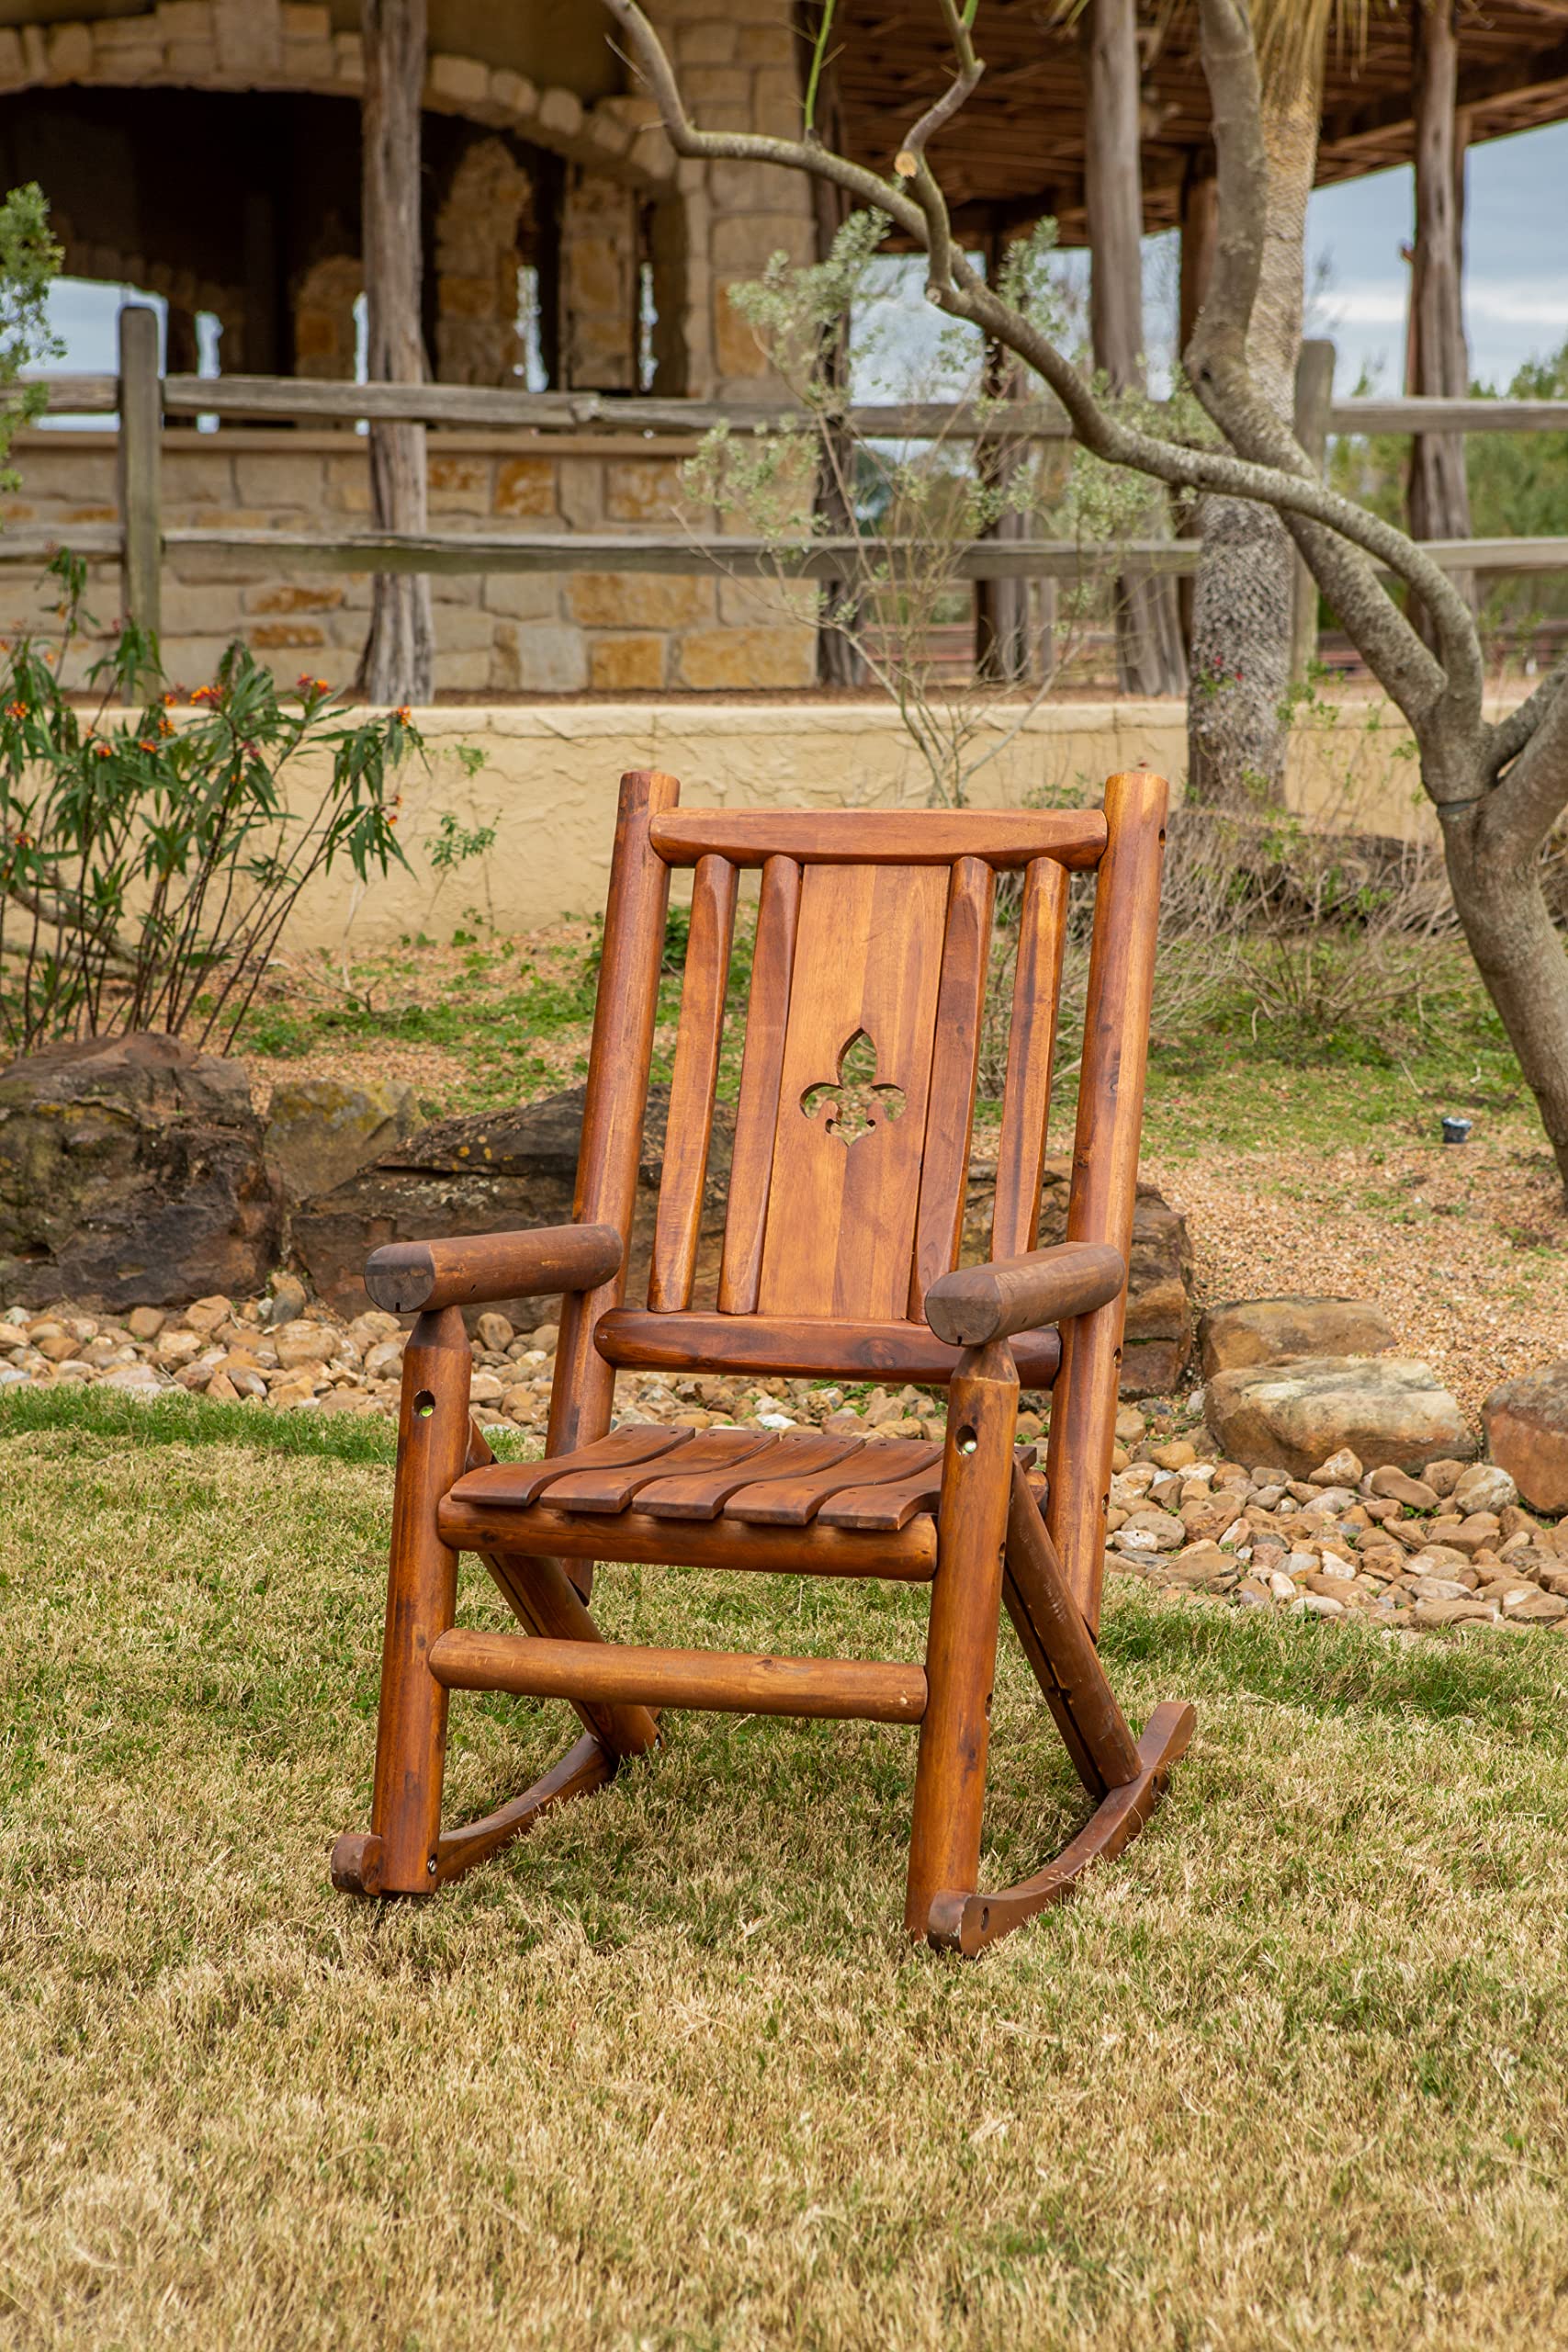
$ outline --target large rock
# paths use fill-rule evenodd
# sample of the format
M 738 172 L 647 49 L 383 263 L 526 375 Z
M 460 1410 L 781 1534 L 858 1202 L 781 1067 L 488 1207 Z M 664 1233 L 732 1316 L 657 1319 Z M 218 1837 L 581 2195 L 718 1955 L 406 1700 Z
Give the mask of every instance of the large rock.
M 1534 1510 L 1568 1513 L 1568 1361 L 1561 1361 L 1501 1384 L 1485 1397 L 1483 1412 L 1488 1447 L 1493 1461 L 1513 1476 L 1522 1499 Z
M 391 1240 L 435 1238 L 454 1233 L 504 1231 L 570 1221 L 585 1091 L 579 1087 L 510 1112 L 446 1120 L 427 1128 L 404 1149 L 389 1154 L 295 1210 L 292 1242 L 317 1295 L 349 1317 L 368 1305 L 361 1275 L 369 1251 Z M 637 1300 L 645 1295 L 663 1152 L 669 1091 L 657 1086 L 649 1091 L 634 1219 L 627 1296 Z M 712 1295 L 722 1240 L 723 1200 L 729 1167 L 732 1114 L 721 1103 L 716 1114 L 697 1270 L 696 1299 Z M 513 1321 L 524 1329 L 557 1317 L 551 1299 L 500 1302 Z
M 410 1142 L 420 1125 L 415 1090 L 402 1081 L 372 1080 L 349 1083 L 328 1077 L 283 1080 L 273 1091 L 265 1131 L 265 1154 L 288 1198 L 299 1201 L 330 1191 L 356 1172 Z
M 242 1063 L 197 1051 L 165 1035 L 145 1034 L 53 1046 L 0 1071 L 0 1296 L 12 1303 L 40 1305 L 64 1297 L 110 1310 L 182 1303 L 212 1294 L 237 1295 L 260 1289 L 280 1247 L 280 1198 L 264 1160 L 262 1124 L 252 1107 L 248 1078 Z
M 1396 1351 L 1396 1337 L 1380 1309 L 1351 1298 L 1291 1295 L 1223 1303 L 1205 1310 L 1198 1323 L 1200 1363 L 1205 1379 L 1225 1371 L 1312 1357 L 1381 1355 Z
M 1300 1359 L 1287 1365 L 1243 1367 L 1217 1374 L 1206 1384 L 1206 1419 L 1222 1453 L 1247 1465 L 1280 1464 L 1303 1478 L 1342 1447 L 1349 1447 L 1369 1469 L 1389 1464 L 1415 1473 L 1435 1459 L 1469 1459 L 1477 1452 L 1456 1401 L 1425 1364 L 1407 1359 L 1380 1356 Z
M 1183 1215 L 1167 1201 L 1153 1183 L 1138 1180 L 1131 1252 L 1129 1298 L 1120 1387 L 1122 1396 L 1168 1396 L 1179 1387 L 1190 1358 L 1193 1329 L 1193 1254 Z M 965 1206 L 964 1257 L 967 1263 L 988 1256 L 995 1189 L 995 1164 L 973 1161 Z M 1072 1162 L 1069 1155 L 1048 1158 L 1044 1166 L 1035 1247 L 1051 1247 L 1065 1240 Z

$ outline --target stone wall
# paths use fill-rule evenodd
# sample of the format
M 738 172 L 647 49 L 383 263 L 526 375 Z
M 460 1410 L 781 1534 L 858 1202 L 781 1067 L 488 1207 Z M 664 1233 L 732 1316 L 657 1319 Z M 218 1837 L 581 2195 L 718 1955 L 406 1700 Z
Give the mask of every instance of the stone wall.
M 790 617 L 776 589 L 708 575 L 493 573 L 434 577 L 437 690 L 558 693 L 798 687 L 814 677 L 814 631 Z M 678 474 L 690 443 L 619 437 L 451 433 L 430 435 L 429 513 L 434 529 L 670 534 L 679 514 L 695 530 L 713 530 L 714 515 L 684 505 Z M 341 688 L 352 680 L 367 628 L 370 575 L 309 571 L 279 561 L 171 549 L 163 574 L 164 649 L 170 676 L 190 686 L 209 679 L 229 639 L 239 637 L 288 684 L 306 671 Z M 367 444 L 352 430 L 291 431 L 226 426 L 214 434 L 182 428 L 164 434 L 163 487 L 165 528 L 322 530 L 368 527 Z M 23 487 L 0 504 L 0 517 L 48 531 L 68 545 L 73 526 L 115 521 L 116 435 L 41 431 L 20 436 L 13 447 Z M 49 612 L 19 570 L 0 584 L 0 621 L 20 623 L 32 605 L 42 627 Z M 119 609 L 118 565 L 94 564 L 88 605 L 107 628 Z

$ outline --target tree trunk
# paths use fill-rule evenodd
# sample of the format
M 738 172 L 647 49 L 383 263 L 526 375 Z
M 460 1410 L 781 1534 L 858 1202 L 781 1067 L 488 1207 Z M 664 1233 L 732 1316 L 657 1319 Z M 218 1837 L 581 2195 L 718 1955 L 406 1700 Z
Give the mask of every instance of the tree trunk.
M 1202 553 L 1194 590 L 1189 722 L 1189 797 L 1209 806 L 1246 809 L 1280 804 L 1284 786 L 1289 727 L 1280 718 L 1290 686 L 1296 567 L 1294 546 L 1278 513 L 1255 503 L 1210 497 L 1201 501 Z M 1247 345 L 1250 371 L 1260 395 L 1283 421 L 1292 421 L 1303 306 L 1306 204 L 1314 175 L 1321 88 L 1321 54 L 1314 69 L 1298 75 L 1287 90 L 1263 85 L 1263 127 L 1269 185 L 1263 266 Z
M 363 243 L 367 319 L 367 375 L 372 381 L 421 383 L 426 375 L 420 325 L 421 254 L 420 153 L 421 104 L 426 57 L 426 0 L 364 0 L 362 14 L 365 78 L 362 117 Z M 373 577 L 370 628 L 356 682 L 369 701 L 380 704 L 427 703 L 434 691 L 434 635 L 429 580 L 422 575 L 378 574 Z M 369 437 L 372 524 L 378 529 L 421 534 L 427 522 L 425 428 L 418 424 L 371 424 Z
M 1413 93 L 1416 119 L 1416 237 L 1413 254 L 1406 389 L 1413 393 L 1461 399 L 1469 390 L 1469 366 L 1462 311 L 1463 146 L 1456 107 L 1458 59 L 1454 0 L 1417 0 L 1411 12 Z M 1415 538 L 1466 538 L 1472 534 L 1463 435 L 1426 434 L 1414 438 L 1406 488 L 1408 528 Z M 1455 574 L 1455 585 L 1475 605 L 1474 576 Z M 1431 633 L 1420 610 L 1413 606 L 1412 616 L 1430 642 Z
M 819 582 L 815 671 L 819 685 L 843 687 L 863 685 L 867 673 L 856 637 L 860 617 L 854 588 L 836 577 Z M 813 508 L 829 537 L 851 538 L 855 531 L 850 496 L 855 463 L 853 438 L 848 428 L 827 424 Z M 826 261 L 852 208 L 846 192 L 822 178 L 809 181 L 817 261 Z M 842 141 L 842 118 L 836 67 L 830 53 L 823 61 L 815 98 L 815 129 L 824 143 L 837 152 Z M 822 0 L 794 0 L 792 14 L 795 56 L 803 96 L 821 24 Z M 849 393 L 849 320 L 826 331 L 823 340 L 824 373 L 835 390 Z
M 1026 581 L 996 579 L 974 582 L 975 667 L 976 678 L 995 684 L 1026 680 L 1029 669 L 1028 619 L 1029 584 Z M 988 490 L 1005 491 L 1021 464 L 1027 462 L 1028 447 L 1003 435 L 986 434 L 976 439 L 974 460 L 978 480 Z M 989 399 L 1021 399 L 1023 371 L 1011 355 L 994 344 L 987 345 L 984 385 Z M 1008 505 L 984 531 L 986 538 L 1014 542 L 1027 537 L 1027 515 L 1018 509 Z M 987 238 L 987 277 L 997 284 L 1004 263 L 1007 239 L 999 230 L 993 230 Z
M 1568 1193 L 1568 951 L 1545 900 L 1539 849 L 1514 856 L 1495 839 L 1496 809 L 1485 800 L 1471 804 L 1444 826 L 1446 860 L 1455 908 L 1474 960 L 1537 1104 L 1564 1188 Z
M 1116 391 L 1145 390 L 1141 238 L 1143 226 L 1139 112 L 1140 75 L 1135 0 L 1094 0 L 1082 23 L 1089 110 L 1085 190 L 1091 259 L 1090 319 L 1093 359 Z M 1173 581 L 1145 575 L 1120 580 L 1115 587 L 1119 684 L 1124 693 L 1175 695 L 1183 690 L 1186 673 Z

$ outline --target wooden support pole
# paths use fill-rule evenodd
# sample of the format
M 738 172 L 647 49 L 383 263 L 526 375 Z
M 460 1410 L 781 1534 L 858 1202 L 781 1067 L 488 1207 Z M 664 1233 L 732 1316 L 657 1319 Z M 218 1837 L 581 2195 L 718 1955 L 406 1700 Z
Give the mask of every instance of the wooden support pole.
M 161 455 L 162 418 L 157 313 L 146 304 L 127 304 L 118 313 L 119 381 L 118 488 L 123 535 L 122 590 L 125 616 L 133 625 L 153 635 L 160 629 L 160 578 L 162 553 Z
M 362 107 L 362 215 L 367 327 L 367 371 L 370 380 L 418 384 L 426 374 L 421 327 L 421 101 L 425 74 L 427 40 L 425 0 L 364 0 L 361 19 L 365 77 Z M 356 682 L 372 704 L 428 703 L 434 692 L 434 639 L 429 582 L 423 575 L 375 572 L 372 581 L 371 624 Z M 372 520 L 379 529 L 423 535 L 428 523 L 425 432 L 423 424 L 372 423 L 369 433 Z
M 1330 340 L 1314 338 L 1303 340 L 1295 371 L 1293 428 L 1298 442 L 1321 476 L 1325 466 L 1333 398 L 1335 347 Z M 1305 680 L 1317 651 L 1318 585 L 1305 563 L 1297 557 L 1292 602 L 1292 681 L 1297 684 Z
M 1406 391 L 1418 394 L 1461 399 L 1469 391 L 1468 357 L 1462 311 L 1463 161 L 1457 98 L 1458 52 L 1456 0 L 1416 0 L 1410 12 L 1415 139 L 1416 220 Z M 1416 538 L 1463 538 L 1470 535 L 1471 523 L 1463 437 L 1426 433 L 1414 439 L 1407 484 L 1407 526 Z M 1457 572 L 1451 576 L 1460 591 L 1474 603 L 1474 576 Z
M 1116 391 L 1145 390 L 1142 282 L 1143 208 L 1140 159 L 1140 69 L 1136 0 L 1091 0 L 1080 22 L 1088 96 L 1085 198 L 1091 255 L 1090 321 L 1093 360 Z M 1137 573 L 1118 581 L 1115 590 L 1119 680 L 1124 693 L 1173 695 L 1183 691 L 1186 679 L 1175 593 L 1169 582 Z
M 431 1673 L 447 1688 L 496 1690 L 615 1704 L 904 1723 L 918 1724 L 925 1707 L 926 1676 L 917 1664 L 651 1648 L 459 1630 L 445 1634 L 431 1651 Z
M 993 1342 L 968 1354 L 951 1384 L 939 1526 L 938 1572 L 933 1585 L 926 1663 L 928 1693 L 917 1765 L 905 1924 L 913 1938 L 927 1934 L 933 1905 L 942 1895 L 968 1895 L 977 1885 L 988 1740 L 1019 1390 L 1016 1372 L 1004 1342 Z

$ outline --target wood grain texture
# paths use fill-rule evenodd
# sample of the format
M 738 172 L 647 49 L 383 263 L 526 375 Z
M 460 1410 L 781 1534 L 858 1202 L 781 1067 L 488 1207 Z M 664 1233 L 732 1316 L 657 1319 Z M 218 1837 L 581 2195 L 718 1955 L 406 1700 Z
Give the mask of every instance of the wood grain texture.
M 957 1264 L 962 1234 L 996 885 L 994 870 L 977 857 L 963 857 L 953 864 L 949 888 L 908 1308 L 911 1320 L 921 1317 L 930 1284 Z
M 834 1465 L 854 1452 L 862 1441 L 823 1433 L 792 1430 L 774 1434 L 773 1444 L 762 1454 L 705 1477 L 691 1478 L 682 1475 L 683 1465 L 677 1465 L 673 1475 L 650 1486 L 639 1498 L 639 1507 L 662 1519 L 713 1521 L 722 1513 L 730 1517 L 733 1498 L 765 1491 L 770 1481 L 796 1482 L 807 1473 Z
M 773 1431 L 721 1428 L 694 1435 L 689 1442 L 665 1456 L 628 1466 L 584 1469 L 557 1479 L 548 1488 L 552 1509 L 616 1514 L 640 1496 L 639 1508 L 649 1508 L 645 1491 L 659 1481 L 684 1487 L 706 1477 L 735 1471 L 766 1454 L 778 1442 Z
M 1035 1498 L 1022 1471 L 1015 1465 L 1010 1497 L 1003 1595 L 1010 1615 L 1086 1787 L 1097 1798 L 1137 1777 L 1141 1768 L 1136 1747 L 1078 1608 L 1068 1591 Z
M 803 873 L 795 978 L 782 1069 L 758 1309 L 764 1314 L 827 1314 L 858 1319 L 897 1318 L 906 1311 L 930 1080 L 947 885 L 942 868 L 811 865 Z M 809 1115 L 805 1098 L 839 1082 L 843 1057 L 859 1035 L 875 1050 L 875 1085 L 885 1104 L 874 1126 L 846 1143 L 823 1106 Z
M 655 1463 L 692 1442 L 694 1433 L 687 1428 L 671 1428 L 657 1424 L 626 1422 L 598 1439 L 559 1455 L 548 1455 L 536 1463 L 515 1463 L 503 1465 L 511 1475 L 510 1491 L 519 1508 L 537 1500 L 556 1481 L 579 1472 L 615 1469 Z M 486 1464 L 494 1459 L 486 1448 Z
M 438 1523 L 444 1541 L 459 1549 L 480 1553 L 516 1549 L 572 1558 L 594 1558 L 763 1573 L 857 1577 L 901 1581 L 928 1581 L 935 1569 L 936 1529 L 930 1519 L 916 1519 L 897 1534 L 870 1537 L 814 1523 L 803 1528 L 741 1525 L 722 1518 L 715 1521 L 662 1519 L 634 1507 L 614 1517 L 553 1510 L 547 1499 L 522 1509 L 508 1500 L 506 1473 L 516 1465 L 496 1464 L 494 1470 L 473 1473 L 439 1506 Z
M 689 810 L 659 818 L 654 828 L 654 845 L 670 865 L 692 865 L 704 854 L 716 854 L 741 866 L 754 866 L 780 854 L 803 863 L 950 866 L 960 857 L 977 856 L 996 869 L 1017 867 L 1046 855 L 1077 870 L 1097 866 L 1107 840 L 1104 818 L 1099 809 L 1032 811 L 859 809 L 825 811 Z
M 733 1148 L 723 1256 L 717 1295 L 718 1309 L 725 1315 L 750 1315 L 758 1306 L 780 1085 L 787 1030 L 801 888 L 801 869 L 792 859 L 773 856 L 763 866 Z
M 377 1748 L 370 1827 L 380 1847 L 378 1880 L 385 1893 L 428 1893 L 440 1826 L 447 1709 L 446 1694 L 428 1671 L 430 1645 L 453 1623 L 457 1555 L 437 1526 L 437 1505 L 463 1471 L 469 1438 L 468 1393 L 472 1356 L 460 1312 L 453 1306 L 416 1322 L 404 1351 Z
M 989 1894 L 953 1893 L 933 1903 L 928 1937 L 934 1947 L 971 1958 L 1047 1907 L 1066 1898 L 1091 1866 L 1115 1859 L 1145 1827 L 1167 1789 L 1170 1770 L 1189 1746 L 1194 1721 L 1192 1708 L 1180 1702 L 1165 1702 L 1155 1709 L 1138 1744 L 1140 1770 L 1137 1779 L 1111 1792 L 1089 1821 L 1044 1871 L 1011 1888 Z
M 814 1468 L 805 1466 L 799 1455 L 793 1469 L 781 1468 L 771 1481 L 750 1485 L 733 1495 L 728 1515 L 749 1525 L 807 1525 L 833 1496 L 848 1486 L 914 1471 L 940 1458 L 941 1448 L 922 1441 L 896 1439 L 872 1442 L 852 1441 L 837 1460 L 821 1462 Z
M 159 325 L 157 313 L 145 303 L 126 303 L 118 316 L 120 426 L 117 454 L 119 505 L 123 534 L 123 591 L 126 616 L 140 628 L 156 634 L 161 626 L 161 567 L 163 557 L 163 518 L 161 503 L 162 409 L 159 373 Z M 71 545 L 77 547 L 77 534 L 72 531 Z
M 689 1307 L 693 1292 L 713 1121 L 732 942 L 738 878 L 736 867 L 719 857 L 704 856 L 695 869 L 681 1008 L 666 1127 L 666 1143 L 648 1295 L 649 1309 L 660 1312 Z
M 621 784 L 583 1115 L 573 1216 L 579 1224 L 610 1226 L 628 1243 L 638 1173 L 669 886 L 669 869 L 650 847 L 650 819 L 672 808 L 680 792 L 676 779 L 658 772 L 632 771 Z M 592 1343 L 598 1316 L 621 1303 L 625 1267 L 589 1292 L 563 1299 L 547 1444 L 547 1453 L 559 1456 L 604 1433 L 611 1419 L 615 1374 Z
M 373 1303 L 390 1313 L 411 1314 L 488 1301 L 585 1291 L 615 1279 L 621 1266 L 625 1245 L 618 1230 L 609 1225 L 575 1225 L 383 1245 L 367 1259 L 364 1280 Z
M 1105 1244 L 1070 1242 L 945 1274 L 931 1288 L 926 1300 L 927 1317 L 937 1336 L 953 1346 L 973 1347 L 1080 1315 L 1112 1301 L 1127 1283 L 1127 1263 L 1118 1251 Z
M 608 1362 L 624 1368 L 876 1379 L 940 1385 L 950 1380 L 962 1351 L 937 1339 L 927 1325 L 898 1321 L 864 1322 L 803 1317 L 760 1317 L 696 1313 L 661 1317 L 622 1308 L 604 1317 L 596 1329 L 596 1344 Z M 1050 1388 L 1059 1360 L 1059 1340 L 1054 1329 L 1018 1335 L 1011 1345 L 1022 1385 L 1036 1390 Z
M 656 1648 L 534 1640 L 464 1629 L 447 1633 L 433 1650 L 430 1668 L 446 1687 L 656 1706 L 681 1706 L 715 1711 L 918 1724 L 924 1710 L 927 1679 L 919 1665 Z
M 1055 859 L 1036 857 L 1026 868 L 1019 926 L 990 1245 L 992 1258 L 1009 1258 L 1034 1249 L 1038 1232 L 1039 1202 L 1045 1151 L 1069 888 L 1066 867 Z
M 933 1587 L 926 1659 L 928 1696 L 917 1766 L 905 1919 L 910 1936 L 926 1935 L 933 1900 L 949 1890 L 973 1891 L 977 1882 L 992 1692 L 999 1618 L 1003 1550 L 1010 1496 L 1019 1389 L 1012 1361 L 1003 1345 L 995 1343 L 970 1354 L 949 1387 L 949 1415 L 938 1529 L 939 1567 Z
M 1107 1243 L 1126 1260 L 1130 1254 L 1147 1055 L 1168 787 L 1164 779 L 1138 770 L 1109 778 L 1105 802 L 1111 841 L 1099 876 L 1087 996 L 1085 1039 L 1066 1227 L 1066 1240 Z M 1116 1299 L 1062 1328 L 1063 1361 L 1053 1404 L 1048 1465 L 1050 1530 L 1067 1585 L 1093 1634 L 1098 1632 L 1103 1569 L 1103 1544 L 1125 1306 L 1125 1290 Z

